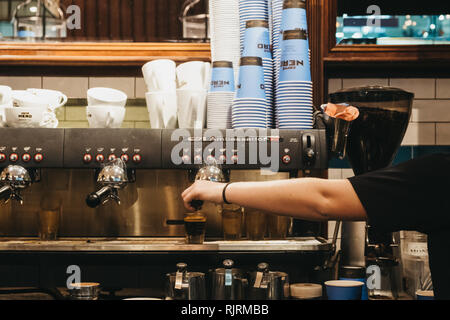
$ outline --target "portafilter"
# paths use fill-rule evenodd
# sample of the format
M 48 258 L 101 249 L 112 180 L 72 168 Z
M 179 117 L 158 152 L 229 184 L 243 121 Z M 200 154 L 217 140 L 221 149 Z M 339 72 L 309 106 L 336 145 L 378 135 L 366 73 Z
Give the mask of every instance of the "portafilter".
M 0 175 L 0 186 L 1 184 L 0 193 L 0 199 L 6 203 L 10 200 L 16 200 L 23 204 L 23 199 L 20 194 L 20 190 L 28 187 L 32 182 L 32 180 L 28 171 L 28 170 L 21 166 L 14 165 L 10 165 L 3 170 Z
M 87 196 L 86 201 L 87 205 L 92 208 L 96 208 L 100 205 L 105 204 L 111 199 L 115 201 L 119 206 L 121 202 L 118 194 L 118 190 L 125 188 L 128 182 L 128 177 L 125 164 L 121 159 L 117 159 L 110 162 L 102 169 L 98 175 L 97 182 L 101 187 L 98 191 L 92 193 Z

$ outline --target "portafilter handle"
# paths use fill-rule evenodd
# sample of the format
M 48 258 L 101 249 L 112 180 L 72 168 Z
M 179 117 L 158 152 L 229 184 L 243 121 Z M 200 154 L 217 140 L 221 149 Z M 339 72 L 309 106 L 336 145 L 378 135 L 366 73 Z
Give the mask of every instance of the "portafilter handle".
M 12 197 L 14 192 L 11 186 L 7 185 L 0 188 L 0 201 L 4 201 L 5 203 L 9 202 L 9 201 Z
M 117 189 L 116 189 L 111 186 L 104 186 L 99 190 L 88 195 L 86 199 L 86 203 L 89 207 L 94 208 L 96 208 L 101 205 L 106 203 L 111 199 L 115 200 L 118 205 L 120 205 L 120 199 L 117 194 Z

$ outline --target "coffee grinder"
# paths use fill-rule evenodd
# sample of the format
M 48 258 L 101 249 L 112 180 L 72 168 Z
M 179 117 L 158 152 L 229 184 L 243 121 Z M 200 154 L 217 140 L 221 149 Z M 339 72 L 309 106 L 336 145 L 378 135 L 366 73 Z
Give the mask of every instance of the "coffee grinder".
M 391 165 L 404 137 L 410 119 L 414 96 L 413 94 L 397 88 L 374 86 L 369 87 L 349 88 L 330 94 L 329 102 L 335 104 L 346 104 L 358 108 L 360 115 L 350 126 L 336 126 L 335 122 L 323 115 L 330 146 L 339 147 L 331 152 L 341 158 L 347 157 L 355 174 L 359 175 L 387 167 Z M 380 232 L 363 222 L 343 222 L 342 229 L 341 249 L 342 249 L 341 265 L 367 267 L 374 264 L 379 267 L 382 275 L 388 275 L 381 280 L 383 289 L 372 291 L 372 297 L 382 295 L 397 299 L 399 289 L 397 280 L 394 275 L 398 265 L 398 258 L 396 254 L 398 243 L 393 234 Z

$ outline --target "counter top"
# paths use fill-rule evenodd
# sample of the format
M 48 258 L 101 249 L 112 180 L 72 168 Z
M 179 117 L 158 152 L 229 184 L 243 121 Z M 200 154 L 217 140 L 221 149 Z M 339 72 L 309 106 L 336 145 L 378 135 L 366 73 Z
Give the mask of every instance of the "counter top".
M 56 241 L 42 241 L 35 239 L 15 238 L 17 239 L 6 239 L 0 240 L 0 252 L 5 251 L 62 252 L 73 251 L 90 252 L 88 251 L 103 252 L 144 252 L 173 251 L 229 251 L 233 252 L 252 251 L 296 251 L 300 252 L 305 251 L 327 251 L 331 249 L 332 245 L 324 239 L 320 238 L 292 238 L 285 240 L 247 241 L 248 240 L 236 241 L 207 241 L 202 244 L 186 244 L 184 238 L 129 238 L 107 239 L 90 238 L 78 239 L 73 238 L 69 239 L 60 239 Z

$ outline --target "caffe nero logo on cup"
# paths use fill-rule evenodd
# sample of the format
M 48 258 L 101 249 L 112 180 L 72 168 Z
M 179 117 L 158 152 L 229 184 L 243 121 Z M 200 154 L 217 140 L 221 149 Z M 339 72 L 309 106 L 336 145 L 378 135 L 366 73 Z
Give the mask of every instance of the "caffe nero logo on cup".
M 230 81 L 226 80 L 214 80 L 212 81 L 211 82 L 211 86 L 213 86 L 215 88 L 222 88 L 226 86 L 229 86 L 230 85 Z
M 31 114 L 27 112 L 24 112 L 18 115 L 19 120 L 20 119 L 32 119 L 32 115 Z
M 264 52 L 272 52 L 272 45 L 268 44 L 261 43 L 257 45 L 257 48 L 261 50 L 264 50 Z
M 304 61 L 302 60 L 283 60 L 285 61 L 281 61 L 281 68 L 284 70 L 294 70 L 299 66 L 304 66 Z

